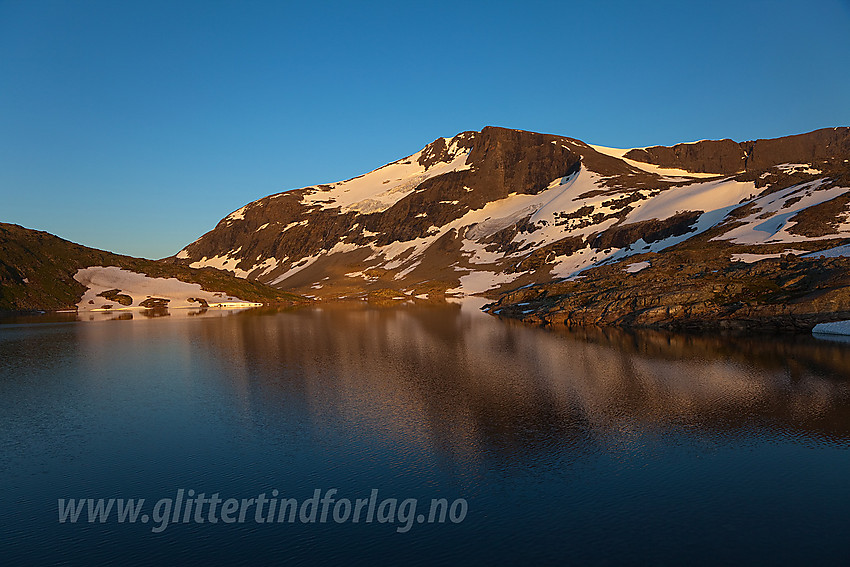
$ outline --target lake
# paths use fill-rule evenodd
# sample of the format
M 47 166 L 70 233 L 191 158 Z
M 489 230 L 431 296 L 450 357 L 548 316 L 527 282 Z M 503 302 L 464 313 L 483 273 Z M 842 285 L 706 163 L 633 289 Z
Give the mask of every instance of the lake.
M 611 564 L 840 564 L 850 558 L 850 344 L 805 336 L 753 337 L 694 336 L 655 332 L 542 330 L 487 316 L 471 303 L 377 308 L 352 303 L 287 310 L 261 309 L 204 316 L 134 317 L 130 320 L 14 320 L 0 326 L 0 551 L 3 564 L 362 564 L 366 565 Z M 145 499 L 147 521 L 118 521 L 115 516 L 89 522 L 86 508 L 75 523 L 68 514 L 69 499 Z M 189 491 L 237 502 L 244 517 L 213 514 L 201 499 L 186 513 Z M 260 495 L 282 509 L 285 499 L 295 499 L 283 515 L 258 506 Z M 334 500 L 307 502 L 335 488 Z M 357 523 L 352 510 L 359 499 L 362 505 Z

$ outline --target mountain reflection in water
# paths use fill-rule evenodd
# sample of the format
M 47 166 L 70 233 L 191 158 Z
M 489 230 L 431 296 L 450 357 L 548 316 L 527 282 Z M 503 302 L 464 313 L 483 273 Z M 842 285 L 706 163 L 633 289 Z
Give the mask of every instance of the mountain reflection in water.
M 697 556 L 708 563 L 819 560 L 829 563 L 845 556 L 843 517 L 850 502 L 846 481 L 850 455 L 850 345 L 806 336 L 762 337 L 700 336 L 612 329 L 544 330 L 484 315 L 473 302 L 376 308 L 355 303 L 324 304 L 292 310 L 254 309 L 242 312 L 35 324 L 20 320 L 0 327 L 0 527 L 0 549 L 10 561 L 53 563 L 79 556 L 96 563 L 137 561 L 252 564 L 273 562 L 394 564 L 560 562 L 567 556 L 579 563 L 682 563 Z M 298 498 L 332 487 L 353 498 L 374 487 L 400 498 L 464 497 L 469 500 L 469 517 L 460 525 L 418 525 L 403 535 L 386 526 L 174 526 L 155 537 L 141 526 L 57 524 L 56 498 L 143 496 L 155 501 L 181 487 L 245 498 L 275 488 Z
M 282 400 L 294 394 L 308 401 L 316 420 L 324 414 L 372 420 L 405 439 L 431 442 L 441 449 L 505 459 L 515 452 L 545 451 L 548 443 L 612 431 L 676 428 L 692 432 L 707 430 L 734 436 L 736 431 L 756 424 L 843 442 L 850 437 L 850 348 L 807 337 L 767 337 L 755 338 L 679 335 L 664 332 L 597 329 L 550 331 L 493 319 L 461 306 L 371 309 L 342 304 L 291 312 L 281 319 L 258 310 L 240 314 L 237 325 L 204 325 L 202 339 L 217 350 L 233 354 L 234 375 L 245 381 L 260 379 L 279 391 Z

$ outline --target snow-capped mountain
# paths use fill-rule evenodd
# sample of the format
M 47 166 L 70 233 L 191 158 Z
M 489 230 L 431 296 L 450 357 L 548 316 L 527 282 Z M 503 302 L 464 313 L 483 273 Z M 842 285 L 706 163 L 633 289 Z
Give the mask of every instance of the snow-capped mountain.
M 652 266 L 654 257 L 695 243 L 728 261 L 753 262 L 790 253 L 798 255 L 830 249 L 850 243 L 850 128 L 830 128 L 796 136 L 739 143 L 731 140 L 705 141 L 662 147 L 618 149 L 595 146 L 568 137 L 489 127 L 479 132 L 464 132 L 451 138 L 439 138 L 419 152 L 350 180 L 278 193 L 246 205 L 220 221 L 214 229 L 180 251 L 174 260 L 195 267 L 216 267 L 269 285 L 318 297 L 351 297 L 376 293 L 419 298 L 482 293 L 493 296 L 529 285 L 581 278 L 594 269 L 618 263 L 628 275 Z

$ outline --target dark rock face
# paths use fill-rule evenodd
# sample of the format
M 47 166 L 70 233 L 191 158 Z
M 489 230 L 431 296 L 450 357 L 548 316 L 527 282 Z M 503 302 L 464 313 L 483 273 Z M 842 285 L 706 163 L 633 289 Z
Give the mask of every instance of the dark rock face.
M 850 155 L 850 127 L 820 129 L 810 133 L 774 139 L 765 139 L 745 143 L 748 148 L 747 170 L 760 170 L 780 164 L 787 163 L 814 163 L 836 157 Z
M 707 141 L 677 145 L 670 147 L 657 146 L 644 149 L 634 149 L 625 154 L 627 158 L 668 168 L 675 168 L 696 172 L 715 173 L 728 175 L 748 171 L 760 171 L 783 163 L 813 163 L 850 153 L 850 127 L 822 129 L 809 133 L 774 139 L 766 139 L 737 143 L 731 140 Z
M 476 196 L 476 202 L 482 203 L 505 197 L 511 193 L 535 194 L 542 190 L 554 179 L 567 176 L 577 171 L 581 161 L 581 155 L 562 144 L 566 139 L 562 137 L 500 128 L 488 127 L 483 129 L 471 151 L 468 160 L 476 174 L 475 182 L 481 189 Z
M 634 149 L 625 154 L 627 158 L 664 167 L 682 169 L 689 171 L 709 173 L 734 174 L 746 170 L 746 153 L 742 145 L 728 139 L 716 141 L 703 141 L 690 144 L 678 144 L 672 147 L 657 146 L 644 149 Z
M 397 241 L 405 241 L 424 236 L 430 226 L 442 226 L 458 218 L 468 210 L 481 208 L 489 202 L 505 198 L 511 193 L 534 194 L 542 190 L 554 179 L 567 176 L 577 171 L 581 161 L 580 155 L 558 144 L 560 137 L 487 126 L 475 136 L 470 133 L 461 134 L 462 143 L 469 144 L 470 152 L 466 163 L 472 166 L 470 170 L 455 172 L 428 179 L 419 185 L 416 192 L 402 199 L 386 212 L 373 215 L 363 221 L 369 230 L 381 234 L 376 244 L 384 245 Z M 425 162 L 432 164 L 433 160 L 430 156 Z M 424 212 L 427 216 L 415 217 Z
M 790 219 L 796 223 L 788 229 L 790 233 L 811 237 L 823 237 L 834 233 L 842 222 L 847 221 L 850 214 L 850 193 L 849 193 L 802 210 Z
M 686 211 L 672 216 L 663 220 L 654 219 L 635 223 L 619 225 L 605 231 L 592 239 L 592 246 L 597 249 L 618 248 L 624 248 L 640 239 L 649 244 L 666 238 L 684 235 L 692 231 L 693 225 L 703 213 L 703 211 Z

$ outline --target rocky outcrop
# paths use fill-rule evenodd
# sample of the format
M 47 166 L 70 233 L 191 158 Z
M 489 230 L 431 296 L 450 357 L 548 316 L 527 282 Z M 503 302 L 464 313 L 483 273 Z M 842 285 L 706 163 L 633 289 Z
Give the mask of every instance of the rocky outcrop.
M 671 147 L 656 146 L 632 150 L 625 154 L 627 158 L 668 168 L 676 168 L 696 172 L 716 173 L 728 175 L 750 171 L 762 171 L 780 164 L 804 163 L 811 164 L 850 154 L 850 127 L 820 129 L 814 132 L 775 139 L 766 139 L 737 143 L 728 139 L 716 141 L 710 140 L 691 143 L 677 144 Z
M 716 141 L 712 140 L 680 144 L 671 147 L 657 146 L 647 148 L 631 150 L 624 155 L 627 158 L 668 168 L 676 168 L 696 172 L 714 173 L 730 175 L 746 171 L 746 151 L 742 145 L 729 139 Z
M 803 258 L 788 254 L 751 263 L 736 261 L 692 247 L 658 255 L 639 256 L 633 259 L 646 261 L 650 266 L 634 273 L 626 272 L 620 264 L 588 270 L 578 281 L 548 283 L 510 292 L 486 308 L 490 313 L 543 325 L 640 327 L 674 330 L 721 329 L 772 331 L 810 331 L 815 324 L 850 318 L 850 258 Z

